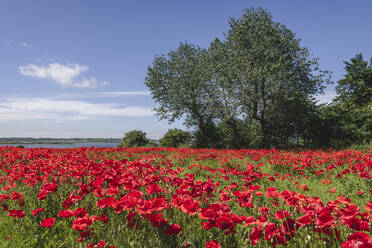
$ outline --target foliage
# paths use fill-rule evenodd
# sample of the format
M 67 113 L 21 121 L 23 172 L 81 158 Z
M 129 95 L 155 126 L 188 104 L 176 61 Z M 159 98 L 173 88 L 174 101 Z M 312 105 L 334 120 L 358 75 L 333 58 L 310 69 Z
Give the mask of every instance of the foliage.
M 285 26 L 272 20 L 271 14 L 261 8 L 256 9 L 252 8 L 244 11 L 243 16 L 238 19 L 230 19 L 230 28 L 226 36 L 226 45 L 228 61 L 232 68 L 226 67 L 226 73 L 233 83 L 233 87 L 243 115 L 248 119 L 259 124 L 262 146 L 285 144 L 290 137 L 303 136 L 306 129 L 305 121 L 311 107 L 310 96 L 322 91 L 324 83 L 328 81 L 328 72 L 320 70 L 316 59 L 310 58 L 308 49 L 300 46 L 300 40 L 295 38 L 295 34 Z
M 192 127 L 197 127 L 202 137 L 201 142 L 207 137 L 206 126 L 210 119 L 210 111 L 212 107 L 208 94 L 210 77 L 208 70 L 204 69 L 208 66 L 207 55 L 207 51 L 188 43 L 181 43 L 175 51 L 170 51 L 167 56 L 164 55 L 155 57 L 152 66 L 148 67 L 147 75 L 145 79 L 145 83 L 149 88 L 155 101 L 159 106 L 154 109 L 160 119 L 168 119 L 170 123 L 177 119 L 183 117 L 187 126 Z M 201 146 L 205 146 L 202 142 Z
M 239 19 L 230 19 L 230 28 L 225 36 L 225 41 L 215 39 L 206 50 L 188 43 L 181 43 L 177 49 L 165 55 L 155 57 L 152 66 L 148 67 L 145 83 L 149 88 L 155 101 L 159 105 L 155 110 L 160 119 L 168 119 L 171 123 L 176 119 L 183 118 L 187 126 L 195 129 L 197 147 L 223 147 L 236 148 L 247 147 L 253 144 L 261 147 L 272 145 L 288 144 L 290 139 L 304 137 L 309 131 L 311 119 L 307 118 L 315 107 L 315 102 L 311 100 L 311 96 L 322 91 L 325 82 L 328 82 L 329 73 L 318 68 L 317 60 L 310 58 L 308 49 L 300 46 L 300 40 L 296 39 L 294 33 L 283 25 L 273 21 L 270 13 L 261 8 L 256 9 L 252 8 L 244 11 L 243 16 Z M 245 136 L 248 132 L 255 141 L 249 141 Z
M 160 139 L 160 142 L 161 146 L 166 147 L 179 147 L 183 145 L 189 144 L 191 142 L 192 138 L 191 134 L 187 131 L 179 130 L 181 129 L 174 128 L 174 129 L 167 130 L 169 131 Z
M 218 129 L 216 125 L 211 118 L 207 119 L 203 122 L 203 127 L 197 129 L 194 133 L 193 132 L 195 141 L 194 142 L 194 147 L 201 148 L 221 148 L 225 147 L 221 144 L 221 135 L 218 131 Z
M 149 139 L 148 144 L 147 142 L 146 147 L 158 147 L 160 146 L 160 142 L 158 140 L 154 139 Z
M 362 54 L 358 54 L 349 62 L 345 62 L 345 67 L 346 75 L 340 80 L 339 80 L 336 88 L 337 92 L 337 97 L 330 105 L 325 107 L 323 119 L 327 122 L 329 129 L 330 136 L 329 139 L 329 145 L 337 147 L 346 147 L 355 144 L 367 144 L 371 142 L 372 134 L 372 61 L 369 63 L 363 60 Z
M 347 148 L 349 150 L 362 150 L 362 151 L 370 149 L 371 151 L 372 147 L 372 141 L 371 143 L 367 144 L 369 143 L 363 144 L 354 144 Z
M 132 130 L 134 131 L 127 132 L 123 138 L 121 144 L 120 143 L 119 147 L 140 147 L 144 146 L 148 144 L 150 140 L 146 137 L 146 133 L 140 130 Z
M 219 135 L 218 137 L 220 141 L 220 146 L 228 149 L 235 148 L 254 147 L 258 145 L 260 141 L 260 137 L 256 134 L 259 134 L 259 131 L 254 129 L 254 126 L 250 125 L 242 120 L 240 119 L 225 119 L 218 123 L 217 129 Z

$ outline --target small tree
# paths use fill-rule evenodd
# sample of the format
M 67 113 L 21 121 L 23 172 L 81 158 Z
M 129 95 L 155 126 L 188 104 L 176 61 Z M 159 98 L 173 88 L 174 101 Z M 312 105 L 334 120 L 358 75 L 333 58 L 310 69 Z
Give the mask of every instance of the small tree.
M 190 133 L 186 131 L 181 130 L 176 128 L 168 130 L 168 131 L 160 140 L 160 142 L 161 146 L 170 147 L 179 147 L 180 145 L 184 145 L 190 142 L 192 137 Z
M 149 141 L 150 140 L 146 137 L 146 133 L 142 131 L 138 130 L 132 130 L 134 131 L 127 132 L 124 137 L 123 136 L 122 143 L 118 146 L 121 147 L 138 147 L 145 146 Z

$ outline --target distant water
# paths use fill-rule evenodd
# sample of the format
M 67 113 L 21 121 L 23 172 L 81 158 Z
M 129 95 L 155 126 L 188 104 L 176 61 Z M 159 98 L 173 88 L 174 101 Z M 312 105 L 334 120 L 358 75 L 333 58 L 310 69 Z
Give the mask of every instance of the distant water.
M 120 144 L 118 143 L 75 143 L 73 144 L 19 144 L 27 148 L 68 148 L 87 147 L 98 147 L 102 148 L 103 147 L 107 147 L 111 148 L 116 147 Z M 17 144 L 0 144 L 0 146 L 10 146 L 15 147 L 19 145 Z

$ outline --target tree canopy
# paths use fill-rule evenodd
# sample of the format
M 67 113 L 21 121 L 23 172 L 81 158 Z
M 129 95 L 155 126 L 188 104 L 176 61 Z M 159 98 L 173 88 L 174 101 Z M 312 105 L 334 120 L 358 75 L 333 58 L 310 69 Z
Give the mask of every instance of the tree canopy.
M 220 59 L 214 59 L 213 67 L 220 71 L 216 78 L 219 87 L 225 89 L 237 103 L 233 105 L 235 109 L 235 117 L 241 114 L 246 120 L 259 126 L 262 146 L 283 142 L 292 136 L 303 135 L 300 130 L 305 130 L 304 119 L 308 109 L 307 105 L 311 104 L 311 96 L 323 91 L 324 83 L 329 82 L 329 73 L 319 69 L 317 59 L 310 58 L 308 49 L 300 46 L 300 40 L 296 38 L 294 33 L 285 26 L 272 20 L 271 14 L 261 8 L 256 9 L 252 8 L 244 11 L 243 16 L 238 19 L 231 18 L 229 22 L 230 28 L 226 36 L 226 40 L 223 45 L 212 44 L 210 50 L 214 51 L 218 48 L 224 56 Z M 283 133 L 282 137 L 277 136 Z
M 345 69 L 346 73 L 343 78 L 339 80 L 336 88 L 337 96 L 333 102 L 323 109 L 324 119 L 327 123 L 330 135 L 329 140 L 329 144 L 338 147 L 343 147 L 355 144 L 367 144 L 371 142 L 372 134 L 372 57 L 370 62 L 364 60 L 362 54 L 357 54 L 355 57 L 351 58 L 350 62 L 345 62 Z
M 198 126 L 204 141 L 208 123 L 214 117 L 211 113 L 213 108 L 209 93 L 212 87 L 209 83 L 211 78 L 208 68 L 208 55 L 207 50 L 188 43 L 181 43 L 179 47 L 174 51 L 170 51 L 167 56 L 155 56 L 152 67 L 148 67 L 147 75 L 145 79 L 145 83 L 149 88 L 155 101 L 159 105 L 155 109 L 156 114 L 162 119 L 168 119 L 171 123 L 176 119 L 183 117 L 187 126 Z
M 334 133 L 339 131 L 350 137 L 350 142 L 366 142 L 370 134 L 371 86 L 371 66 L 358 55 L 346 64 L 347 76 L 338 82 L 337 90 L 338 96 L 336 102 L 331 106 L 317 105 L 314 96 L 323 92 L 326 83 L 330 83 L 331 73 L 320 69 L 317 58 L 311 57 L 308 49 L 302 46 L 295 33 L 284 25 L 274 21 L 270 13 L 261 8 L 245 9 L 241 18 L 230 18 L 228 30 L 222 39 L 215 38 L 206 49 L 186 42 L 181 43 L 177 49 L 171 50 L 168 54 L 155 57 L 152 66 L 148 67 L 145 83 L 149 88 L 157 106 L 154 110 L 160 119 L 168 119 L 170 123 L 177 119 L 183 119 L 186 126 L 193 128 L 197 147 L 225 147 L 230 148 L 284 146 L 291 144 L 300 144 L 321 145 L 334 143 Z M 358 118 L 352 117 L 359 112 Z

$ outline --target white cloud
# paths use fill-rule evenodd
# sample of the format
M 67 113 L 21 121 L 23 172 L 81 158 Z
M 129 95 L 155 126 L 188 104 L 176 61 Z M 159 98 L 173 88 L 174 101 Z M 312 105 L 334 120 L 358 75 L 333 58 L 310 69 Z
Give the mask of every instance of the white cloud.
M 58 83 L 63 87 L 91 88 L 99 86 L 107 85 L 107 82 L 98 82 L 96 78 L 80 78 L 79 75 L 87 71 L 88 71 L 88 67 L 84 65 L 76 64 L 67 64 L 65 65 L 57 63 L 52 63 L 47 66 L 42 66 L 31 64 L 24 66 L 19 66 L 20 73 L 26 76 L 39 78 L 46 79 L 50 79 Z
M 23 41 L 21 41 L 20 44 L 21 46 L 26 48 L 30 48 L 33 47 L 29 44 Z
M 20 71 L 23 75 L 28 76 L 42 78 L 47 79 L 51 79 L 65 86 L 67 86 L 72 83 L 72 80 L 77 76 L 83 72 L 87 71 L 88 69 L 86 66 L 77 64 L 71 65 L 62 65 L 58 63 L 54 63 L 47 66 L 39 66 L 32 64 L 25 66 L 20 66 Z
M 0 103 L 0 122 L 35 120 L 80 120 L 101 117 L 130 116 L 138 117 L 141 116 L 152 116 L 153 114 L 150 108 L 138 106 L 132 106 L 124 107 L 117 104 L 110 103 L 108 104 L 100 104 L 74 100 L 56 100 L 45 98 L 10 98 Z

